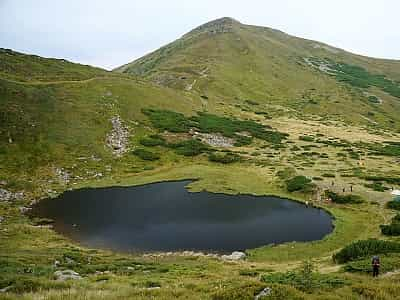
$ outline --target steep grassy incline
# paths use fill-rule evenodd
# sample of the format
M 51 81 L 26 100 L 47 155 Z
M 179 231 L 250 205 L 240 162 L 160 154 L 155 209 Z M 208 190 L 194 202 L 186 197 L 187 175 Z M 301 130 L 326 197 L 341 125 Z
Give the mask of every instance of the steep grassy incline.
M 239 104 L 248 99 L 261 103 L 282 105 L 286 108 L 293 109 L 303 114 L 316 114 L 325 118 L 343 119 L 348 122 L 381 126 L 400 129 L 400 96 L 396 93 L 389 93 L 380 87 L 372 85 L 362 88 L 340 80 L 326 68 L 326 60 L 352 67 L 360 67 L 372 76 L 378 75 L 386 76 L 396 89 L 400 89 L 400 61 L 381 60 L 358 56 L 318 42 L 297 38 L 273 29 L 244 25 L 230 18 L 224 18 L 200 26 L 176 41 L 140 59 L 116 69 L 115 71 L 143 76 L 159 84 L 182 90 L 197 92 L 207 100 L 210 107 L 218 104 L 222 99 L 225 104 Z M 323 60 L 322 64 L 314 65 L 310 62 L 314 59 Z M 380 102 L 371 103 L 369 96 L 375 96 Z
M 201 109 L 200 97 L 182 94 L 172 89 L 160 87 L 128 76 L 115 75 L 99 69 L 63 62 L 58 65 L 56 61 L 24 55 L 16 57 L 13 52 L 11 61 L 1 60 L 2 65 L 9 65 L 8 70 L 15 70 L 13 80 L 5 72 L 0 72 L 0 178 L 9 182 L 17 181 L 27 183 L 31 178 L 44 177 L 55 168 L 77 165 L 77 173 L 86 169 L 88 165 L 83 166 L 84 162 L 98 166 L 105 166 L 119 160 L 113 152 L 112 142 L 108 141 L 113 131 L 120 130 L 115 135 L 126 133 L 125 144 L 127 150 L 131 149 L 132 138 L 146 126 L 147 118 L 141 110 L 150 108 L 169 109 L 190 115 Z M 119 118 L 121 128 L 115 128 L 119 124 L 113 124 Z M 13 59 L 23 60 L 22 65 Z M 35 81 L 18 82 L 20 80 L 29 80 Z M 133 158 L 133 154 L 127 156 Z
M 111 76 L 111 72 L 102 69 L 84 65 L 72 63 L 63 59 L 45 58 L 39 56 L 20 53 L 7 49 L 0 48 L 0 77 L 3 78 L 14 81 L 30 82 L 55 81 L 66 81 L 83 80 L 101 76 Z

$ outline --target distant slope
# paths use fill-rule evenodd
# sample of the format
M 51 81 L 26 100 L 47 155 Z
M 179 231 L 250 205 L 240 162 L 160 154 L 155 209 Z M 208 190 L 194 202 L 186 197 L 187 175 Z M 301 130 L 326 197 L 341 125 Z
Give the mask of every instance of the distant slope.
M 133 136 L 142 130 L 147 119 L 141 111 L 144 107 L 165 108 L 189 114 L 201 109 L 201 102 L 199 96 L 185 95 L 172 89 L 161 87 L 130 76 L 115 74 L 100 69 L 62 61 L 21 54 L 5 50 L 1 52 L 0 93 L 0 177 L 10 182 L 14 180 L 27 182 L 27 178 L 44 177 L 56 167 L 77 165 L 77 173 L 82 172 L 82 176 L 89 176 L 83 171 L 100 159 L 102 165 L 118 163 L 118 159 L 107 144 L 107 139 L 113 129 L 111 120 L 116 117 L 120 118 L 122 125 L 130 131 L 128 146 L 130 148 Z M 87 157 L 85 164 L 78 158 Z M 134 155 L 127 155 L 127 159 L 134 159 Z M 91 157 L 97 159 L 92 161 Z
M 0 77 L 11 80 L 18 81 L 34 82 L 37 81 L 58 81 L 62 80 L 67 81 L 88 79 L 98 76 L 107 76 L 111 73 L 102 69 L 80 64 L 72 63 L 63 59 L 45 58 L 34 55 L 29 55 L 17 52 L 7 49 L 0 48 Z
M 301 112 L 342 119 L 346 121 L 372 125 L 376 123 L 388 128 L 400 128 L 400 61 L 376 59 L 360 56 L 317 42 L 294 37 L 274 29 L 245 25 L 231 18 L 223 18 L 200 26 L 177 40 L 142 58 L 118 68 L 113 71 L 142 76 L 159 84 L 183 90 L 196 92 L 209 98 L 209 106 L 214 106 L 223 99 L 224 104 L 232 104 L 249 99 L 263 103 L 278 104 Z M 388 82 L 393 82 L 389 88 L 373 85 L 361 88 L 339 80 L 335 74 L 330 74 L 323 68 L 327 61 L 339 64 L 343 63 L 351 67 L 360 67 L 372 76 L 386 76 Z M 320 60 L 320 65 L 313 65 L 309 59 Z M 371 96 L 378 98 L 380 103 L 371 103 Z M 389 94 L 387 90 L 394 90 Z

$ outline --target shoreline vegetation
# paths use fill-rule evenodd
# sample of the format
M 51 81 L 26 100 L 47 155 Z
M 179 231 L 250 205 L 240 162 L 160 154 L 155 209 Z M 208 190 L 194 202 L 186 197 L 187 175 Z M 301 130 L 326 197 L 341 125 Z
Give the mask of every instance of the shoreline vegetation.
M 230 18 L 224 18 L 203 25 L 174 42 L 136 61 L 111 72 L 56 59 L 47 59 L 0 48 L 0 299 L 11 300 L 185 299 L 198 300 L 294 299 L 309 300 L 376 299 L 383 300 L 400 299 L 400 270 L 399 201 L 390 194 L 400 187 L 400 63 L 393 61 L 361 57 L 317 42 L 291 37 L 279 31 L 242 24 Z M 34 220 L 27 216 L 31 203 L 74 189 L 137 185 L 188 179 L 195 180 L 187 186 L 189 190 L 231 194 L 272 195 L 320 207 L 333 216 L 334 231 L 321 240 L 310 242 L 292 242 L 246 250 L 246 257 L 236 253 L 237 260 L 226 260 L 189 253 L 147 256 L 92 249 L 76 243 L 51 230 L 51 220 Z M 374 278 L 369 274 L 371 257 L 374 253 L 380 256 L 382 276 Z

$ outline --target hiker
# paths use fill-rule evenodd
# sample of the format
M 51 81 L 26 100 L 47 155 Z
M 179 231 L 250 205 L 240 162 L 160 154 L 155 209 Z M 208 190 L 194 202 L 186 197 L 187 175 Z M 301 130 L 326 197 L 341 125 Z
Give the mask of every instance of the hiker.
M 353 186 L 351 184 L 350 188 L 350 191 L 353 192 Z
M 343 188 L 343 193 L 345 193 L 345 188 Z
M 374 256 L 372 259 L 373 276 L 373 277 L 377 277 L 379 275 L 380 261 L 379 257 L 378 256 Z

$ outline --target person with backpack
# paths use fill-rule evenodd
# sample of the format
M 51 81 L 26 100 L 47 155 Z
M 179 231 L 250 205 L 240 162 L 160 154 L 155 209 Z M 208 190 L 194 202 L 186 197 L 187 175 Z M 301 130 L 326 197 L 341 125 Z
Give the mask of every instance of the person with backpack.
M 372 259 L 372 265 L 373 273 L 373 277 L 377 277 L 379 275 L 380 261 L 380 260 L 378 256 L 374 256 Z

